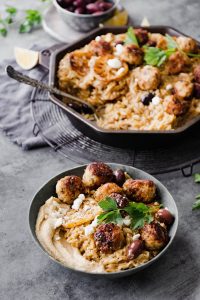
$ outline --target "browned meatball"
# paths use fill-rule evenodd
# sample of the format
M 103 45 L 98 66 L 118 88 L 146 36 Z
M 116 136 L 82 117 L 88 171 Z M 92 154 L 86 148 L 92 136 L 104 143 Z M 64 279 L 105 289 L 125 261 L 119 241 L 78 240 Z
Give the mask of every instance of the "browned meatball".
M 183 76 L 183 79 L 178 80 L 174 85 L 174 87 L 175 97 L 180 100 L 183 100 L 188 98 L 192 95 L 193 89 L 193 84 L 190 80 L 189 78 L 184 78 Z
M 68 204 L 72 204 L 75 198 L 76 199 L 83 191 L 83 186 L 81 178 L 77 176 L 73 175 L 69 176 L 66 176 L 58 181 L 56 185 L 56 192 L 58 196 L 59 199 Z
M 111 253 L 123 247 L 125 240 L 125 238 L 122 230 L 119 226 L 112 223 L 108 223 L 110 224 L 106 224 L 100 225 L 98 226 L 94 235 L 94 238 L 96 246 L 101 252 L 106 253 Z
M 169 239 L 168 235 L 167 230 L 158 223 L 153 222 L 150 224 L 146 224 L 140 231 L 141 237 L 145 244 L 145 247 L 149 250 L 159 250 L 165 246 L 168 243 Z
M 165 49 L 163 50 L 167 49 L 167 43 L 166 39 L 162 34 L 156 33 L 152 33 L 151 35 L 150 33 L 149 41 L 149 45 L 159 47 L 157 48 L 163 49 Z
M 126 194 L 129 198 L 135 200 L 133 201 L 148 203 L 155 199 L 156 193 L 156 187 L 153 181 L 149 180 L 139 180 L 129 179 L 127 180 L 126 180 L 123 186 L 123 190 L 124 190 Z
M 176 38 L 176 41 L 180 49 L 181 50 L 187 53 L 189 53 L 196 52 L 197 48 L 197 44 L 195 40 L 191 38 L 187 37 L 186 37 L 181 36 Z
M 198 65 L 194 68 L 193 74 L 194 72 L 194 78 L 197 83 L 200 83 L 200 64 Z
M 118 184 L 112 183 L 107 183 L 103 185 L 98 188 L 95 193 L 95 200 L 98 202 L 102 200 L 107 196 L 108 196 L 113 193 L 122 193 L 122 188 L 117 185 Z
M 107 182 L 112 181 L 113 177 L 113 172 L 111 168 L 107 165 L 101 162 L 94 162 L 90 164 L 86 167 L 86 168 L 82 179 L 85 186 L 90 188 L 94 188 L 98 187 L 103 184 Z
M 148 35 L 148 31 L 144 29 L 140 28 L 138 29 L 134 29 L 134 32 L 136 36 L 140 46 L 142 46 L 147 43 L 149 38 Z
M 105 41 L 102 38 L 100 41 L 96 41 L 94 40 L 90 43 L 92 50 L 93 51 L 95 55 L 100 56 L 105 55 L 111 53 L 112 53 L 112 47 L 110 43 Z
M 123 50 L 120 56 L 120 60 L 121 59 L 126 62 L 132 65 L 140 65 L 142 63 L 143 59 L 143 52 L 138 46 L 134 45 L 127 45 L 123 47 Z
M 170 96 L 165 97 L 166 103 L 167 101 L 166 111 L 168 114 L 172 114 L 176 116 L 180 116 L 184 114 L 188 111 L 189 107 L 189 103 L 190 102 L 177 99 L 176 98 L 174 95 L 170 95 Z
M 183 71 L 187 63 L 187 59 L 186 55 L 185 55 L 181 52 L 177 51 L 171 55 L 170 56 L 167 62 L 166 66 L 168 73 L 174 75 L 172 74 L 177 74 Z
M 145 65 L 147 66 L 137 68 L 134 72 L 135 74 L 135 80 L 137 83 L 140 89 L 145 91 L 148 90 L 153 90 L 157 89 L 160 83 L 160 73 L 158 68 L 149 65 Z

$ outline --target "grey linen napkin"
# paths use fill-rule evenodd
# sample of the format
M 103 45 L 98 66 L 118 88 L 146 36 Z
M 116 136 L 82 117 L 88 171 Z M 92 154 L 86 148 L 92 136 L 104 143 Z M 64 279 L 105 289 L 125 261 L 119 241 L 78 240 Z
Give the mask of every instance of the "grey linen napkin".
M 10 140 L 20 146 L 25 150 L 41 147 L 46 145 L 45 141 L 39 135 L 34 137 L 33 130 L 34 122 L 31 114 L 30 107 L 30 103 L 31 95 L 33 88 L 27 85 L 21 84 L 14 80 L 8 77 L 5 71 L 5 67 L 9 64 L 18 70 L 21 71 L 14 60 L 4 60 L 0 65 L 0 128 Z M 32 70 L 28 71 L 24 71 L 22 72 L 34 78 L 41 79 L 47 71 L 42 67 L 37 67 Z

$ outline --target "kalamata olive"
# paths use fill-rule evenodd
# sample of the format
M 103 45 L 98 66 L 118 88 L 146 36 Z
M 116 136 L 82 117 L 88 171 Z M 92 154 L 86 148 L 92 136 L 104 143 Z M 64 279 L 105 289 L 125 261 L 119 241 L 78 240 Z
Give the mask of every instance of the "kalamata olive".
M 116 201 L 118 207 L 120 208 L 124 208 L 125 207 L 129 204 L 129 200 L 126 196 L 116 193 L 112 193 L 108 196 L 112 198 Z
M 150 93 L 146 94 L 144 94 L 141 98 L 141 103 L 142 101 L 143 105 L 148 106 L 152 100 L 155 95 L 156 94 Z
M 77 7 L 74 12 L 78 14 L 84 14 L 85 11 L 83 7 Z
M 193 94 L 194 97 L 198 99 L 200 99 L 200 84 L 198 83 L 194 83 Z
M 75 8 L 73 5 L 71 5 L 66 8 L 66 9 L 71 12 L 74 12 Z
M 122 44 L 120 45 L 124 45 L 124 41 L 118 40 L 115 42 L 115 45 Z
M 83 0 L 77 0 L 73 2 L 73 5 L 77 7 L 85 7 L 85 1 Z
M 91 14 L 94 15 L 98 15 L 102 14 L 102 11 L 98 10 L 100 11 L 97 11 Z
M 119 169 L 118 169 L 113 172 L 113 173 L 115 181 L 119 186 L 122 186 L 125 181 L 125 174 L 123 170 Z
M 89 3 L 91 4 L 87 4 L 86 7 L 89 13 L 94 13 L 99 11 L 98 5 L 95 3 Z
M 139 240 L 137 240 L 133 241 L 128 247 L 127 252 L 127 258 L 130 260 L 137 258 L 142 252 L 144 248 L 144 244 L 143 241 Z
M 103 2 L 103 1 L 99 3 L 98 6 L 99 10 L 105 11 L 111 8 L 112 7 L 112 3 L 107 2 Z
M 69 103 L 68 106 L 76 111 L 80 113 L 82 112 L 81 106 L 75 103 Z
M 173 222 L 174 221 L 174 217 L 169 210 L 165 209 L 159 209 L 155 216 L 155 217 L 158 221 L 167 225 L 171 225 Z

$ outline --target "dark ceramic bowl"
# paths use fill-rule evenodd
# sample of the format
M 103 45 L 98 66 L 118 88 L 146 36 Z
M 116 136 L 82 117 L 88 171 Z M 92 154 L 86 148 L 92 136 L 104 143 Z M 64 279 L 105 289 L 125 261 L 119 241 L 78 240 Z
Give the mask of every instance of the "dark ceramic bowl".
M 64 267 L 72 271 L 75 271 L 80 273 L 98 277 L 117 278 L 126 276 L 131 275 L 149 266 L 160 258 L 167 250 L 171 244 L 175 236 L 177 230 L 178 224 L 178 213 L 176 205 L 174 200 L 169 192 L 163 184 L 154 177 L 147 173 L 139 169 L 133 167 L 112 163 L 107 164 L 113 169 L 121 169 L 125 171 L 130 174 L 133 178 L 144 179 L 148 179 L 153 180 L 157 187 L 161 197 L 161 201 L 164 207 L 168 207 L 175 217 L 175 220 L 169 231 L 170 241 L 166 246 L 158 255 L 148 262 L 138 267 L 131 269 L 118 272 L 108 273 L 90 273 L 77 270 L 69 268 L 65 266 Z M 35 227 L 36 221 L 40 207 L 44 204 L 46 200 L 55 194 L 55 187 L 58 180 L 63 177 L 67 175 L 75 175 L 82 176 L 86 165 L 84 165 L 66 171 L 54 177 L 44 184 L 34 197 L 31 204 L 29 214 L 29 222 L 31 231 L 34 238 L 39 247 L 53 260 L 58 263 L 62 265 L 63 264 L 51 257 L 41 245 L 38 240 L 35 233 Z
M 77 31 L 86 32 L 87 32 L 97 27 L 99 27 L 99 24 L 105 21 L 111 17 L 112 17 L 118 5 L 120 0 L 112 0 L 113 6 L 108 10 L 98 15 L 84 14 L 79 14 L 72 12 L 69 11 L 63 8 L 58 4 L 57 0 L 53 0 L 53 3 L 58 13 L 64 22 L 71 27 Z

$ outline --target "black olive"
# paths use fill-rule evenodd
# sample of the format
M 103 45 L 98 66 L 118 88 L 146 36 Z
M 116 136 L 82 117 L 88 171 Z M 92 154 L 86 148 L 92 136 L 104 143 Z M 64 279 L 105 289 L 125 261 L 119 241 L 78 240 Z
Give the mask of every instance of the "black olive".
M 83 112 L 82 111 L 82 110 L 81 106 L 75 103 L 69 103 L 68 106 L 73 109 L 79 113 Z
M 115 181 L 119 186 L 122 186 L 125 181 L 125 174 L 123 170 L 119 169 L 118 169 L 113 172 L 113 173 Z
M 109 196 L 115 200 L 117 204 L 117 205 L 119 208 L 123 208 L 127 206 L 129 203 L 129 199 L 127 197 L 117 193 L 113 193 L 109 195 Z
M 171 225 L 172 224 L 174 220 L 174 216 L 166 209 L 162 209 L 158 210 L 158 211 L 155 216 L 158 221 L 167 225 Z
M 155 95 L 156 94 L 151 93 L 147 93 L 149 94 L 146 94 L 141 97 L 141 102 L 144 104 L 142 105 L 148 106 L 152 100 Z
M 127 252 L 127 256 L 129 260 L 131 260 L 137 258 L 142 252 L 144 248 L 144 244 L 143 241 L 139 240 L 136 240 L 132 242 L 128 247 Z
M 198 83 L 194 83 L 194 85 L 193 96 L 198 99 L 200 99 L 200 84 Z

